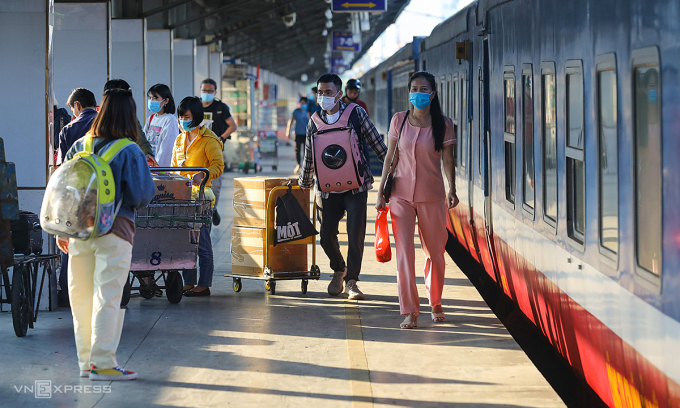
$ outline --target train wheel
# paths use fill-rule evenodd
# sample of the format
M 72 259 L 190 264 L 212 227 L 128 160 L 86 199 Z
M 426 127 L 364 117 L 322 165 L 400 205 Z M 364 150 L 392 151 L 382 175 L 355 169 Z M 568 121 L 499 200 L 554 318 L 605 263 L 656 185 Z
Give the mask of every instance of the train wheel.
M 12 299 L 11 306 L 14 330 L 17 337 L 24 337 L 27 333 L 30 318 L 29 311 L 29 302 L 27 294 L 26 284 L 24 274 L 24 267 L 15 268 L 13 272 L 12 285 Z
M 182 300 L 183 294 L 183 282 L 182 277 L 179 272 L 175 271 L 167 272 L 166 281 L 166 296 L 169 302 L 174 304 L 178 304 Z

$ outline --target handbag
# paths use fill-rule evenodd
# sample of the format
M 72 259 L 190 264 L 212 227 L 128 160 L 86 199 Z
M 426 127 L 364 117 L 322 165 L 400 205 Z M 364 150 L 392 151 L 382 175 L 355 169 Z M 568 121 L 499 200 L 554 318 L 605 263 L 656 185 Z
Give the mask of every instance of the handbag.
M 407 111 L 402 122 L 400 128 L 395 149 L 392 156 L 389 169 L 385 181 L 383 185 L 383 196 L 386 201 L 388 201 L 391 194 L 393 183 L 395 167 L 394 166 L 394 161 L 398 151 L 398 146 L 401 135 L 405 122 L 407 119 L 409 110 Z

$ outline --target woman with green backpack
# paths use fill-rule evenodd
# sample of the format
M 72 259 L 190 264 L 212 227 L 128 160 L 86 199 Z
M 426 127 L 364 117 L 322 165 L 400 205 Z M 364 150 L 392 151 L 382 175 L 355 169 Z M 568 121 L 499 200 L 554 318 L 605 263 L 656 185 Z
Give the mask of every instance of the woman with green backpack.
M 136 379 L 137 374 L 121 368 L 116 360 L 116 352 L 122 331 L 124 312 L 120 307 L 123 288 L 128 279 L 135 229 L 134 219 L 136 209 L 145 207 L 155 195 L 155 187 L 144 153 L 135 143 L 139 137 L 136 116 L 136 106 L 130 90 L 112 89 L 104 93 L 100 111 L 93 123 L 90 132 L 74 144 L 66 155 L 66 160 L 80 159 L 86 151 L 91 151 L 95 158 L 107 161 L 113 181 L 106 179 L 100 180 L 99 194 L 114 193 L 109 207 L 102 203 L 103 198 L 95 197 L 96 216 L 89 218 L 85 224 L 91 224 L 92 233 L 84 238 L 57 238 L 58 247 L 69 254 L 69 267 L 68 288 L 73 318 L 78 359 L 81 377 L 104 381 Z M 75 188 L 71 186 L 65 186 L 62 191 Z M 41 210 L 41 221 L 46 221 Z M 81 211 L 80 218 L 86 218 Z

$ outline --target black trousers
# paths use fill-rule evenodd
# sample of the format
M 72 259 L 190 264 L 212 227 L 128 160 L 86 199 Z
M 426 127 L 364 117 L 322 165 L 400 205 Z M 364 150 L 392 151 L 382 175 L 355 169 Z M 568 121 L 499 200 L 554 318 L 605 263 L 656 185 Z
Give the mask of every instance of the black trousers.
M 303 162 L 305 152 L 306 136 L 305 134 L 299 135 L 301 134 L 296 134 L 295 137 L 295 151 L 296 159 L 297 163 L 301 166 Z
M 366 231 L 367 191 L 355 195 L 350 191 L 339 194 L 331 193 L 328 199 L 317 199 L 318 211 L 318 216 L 320 220 L 320 243 L 330 261 L 330 267 L 334 272 L 341 271 L 346 265 L 347 269 L 345 281 L 354 280 L 358 281 L 362 263 Z M 341 252 L 338 237 L 338 224 L 347 212 L 348 255 L 346 264 Z

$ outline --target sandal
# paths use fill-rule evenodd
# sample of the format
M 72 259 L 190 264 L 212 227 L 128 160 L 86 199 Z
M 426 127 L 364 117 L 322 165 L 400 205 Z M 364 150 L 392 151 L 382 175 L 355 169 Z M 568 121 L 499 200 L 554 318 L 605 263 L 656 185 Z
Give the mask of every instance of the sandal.
M 415 313 L 411 313 L 407 315 L 406 316 L 406 317 L 402 323 L 400 324 L 400 328 L 405 329 L 412 329 L 416 327 L 417 327 L 417 317 L 418 317 Z
M 436 323 L 440 323 L 444 321 L 445 319 L 445 314 L 442 309 L 441 305 L 436 305 L 438 306 L 433 306 L 433 310 L 431 313 L 431 317 L 432 321 Z M 435 312 L 435 308 L 437 308 L 442 311 L 438 312 Z

